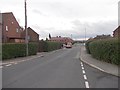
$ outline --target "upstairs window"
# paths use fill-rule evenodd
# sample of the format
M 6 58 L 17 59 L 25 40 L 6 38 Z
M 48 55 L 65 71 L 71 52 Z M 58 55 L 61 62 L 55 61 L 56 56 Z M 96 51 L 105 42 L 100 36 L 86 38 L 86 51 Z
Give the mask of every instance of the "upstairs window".
M 16 30 L 17 34 L 19 31 L 17 27 Z
M 6 31 L 8 31 L 8 26 L 6 26 Z

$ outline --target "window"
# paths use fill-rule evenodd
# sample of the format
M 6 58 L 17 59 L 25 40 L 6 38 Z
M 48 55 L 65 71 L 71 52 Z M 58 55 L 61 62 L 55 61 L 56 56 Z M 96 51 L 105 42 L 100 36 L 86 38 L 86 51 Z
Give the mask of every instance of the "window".
M 16 28 L 16 32 L 19 32 L 18 28 Z
M 8 26 L 6 26 L 6 31 L 8 31 Z

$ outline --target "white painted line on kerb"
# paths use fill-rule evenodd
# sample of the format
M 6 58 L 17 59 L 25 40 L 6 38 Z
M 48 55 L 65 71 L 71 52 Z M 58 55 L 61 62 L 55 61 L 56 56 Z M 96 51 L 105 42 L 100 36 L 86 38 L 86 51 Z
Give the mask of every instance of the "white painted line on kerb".
M 0 68 L 3 68 L 3 66 L 0 66 Z
M 18 64 L 16 61 L 14 64 Z
M 90 64 L 91 66 L 97 68 L 99 70 L 100 70 L 104 72 L 104 70 L 92 64 Z
M 85 70 L 83 70 L 83 74 L 85 74 Z
M 87 76 L 85 75 L 84 74 L 84 79 L 87 80 Z
M 7 67 L 12 65 L 13 64 L 9 64 L 5 66 L 7 66 Z
M 89 88 L 89 84 L 88 81 L 85 81 L 85 84 L 86 88 Z

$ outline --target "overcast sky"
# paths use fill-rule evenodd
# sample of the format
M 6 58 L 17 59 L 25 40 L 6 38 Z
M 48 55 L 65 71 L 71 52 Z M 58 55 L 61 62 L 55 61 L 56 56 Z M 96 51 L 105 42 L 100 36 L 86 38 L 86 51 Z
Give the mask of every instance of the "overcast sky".
M 97 35 L 106 34 L 111 34 L 112 36 L 113 31 L 117 28 L 118 24 L 118 1 L 120 0 L 27 0 L 27 4 L 28 22 L 28 26 L 32 28 L 40 35 L 40 39 L 48 37 L 48 36 L 50 32 L 51 36 L 60 36 L 71 37 L 71 33 L 73 39 L 84 39 L 85 35 L 85 29 L 86 27 L 86 32 L 87 38 L 94 37 Z M 3 12 L 13 12 L 13 13 L 15 16 L 20 25 L 24 27 L 24 0 L 0 0 L 0 11 Z

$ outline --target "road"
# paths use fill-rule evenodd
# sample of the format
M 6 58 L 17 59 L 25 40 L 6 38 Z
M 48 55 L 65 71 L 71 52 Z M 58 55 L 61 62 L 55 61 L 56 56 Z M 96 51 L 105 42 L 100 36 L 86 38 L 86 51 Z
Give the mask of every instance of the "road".
M 80 45 L 76 45 L 71 49 L 63 49 L 52 52 L 47 53 L 43 56 L 45 57 L 37 57 L 33 59 L 24 60 L 20 61 L 17 63 L 9 64 L 5 66 L 4 65 L 2 69 L 3 73 L 3 88 L 118 88 L 118 78 L 115 76 L 110 75 L 102 72 L 98 70 L 93 68 L 86 64 L 80 61 L 79 57 L 80 55 Z

